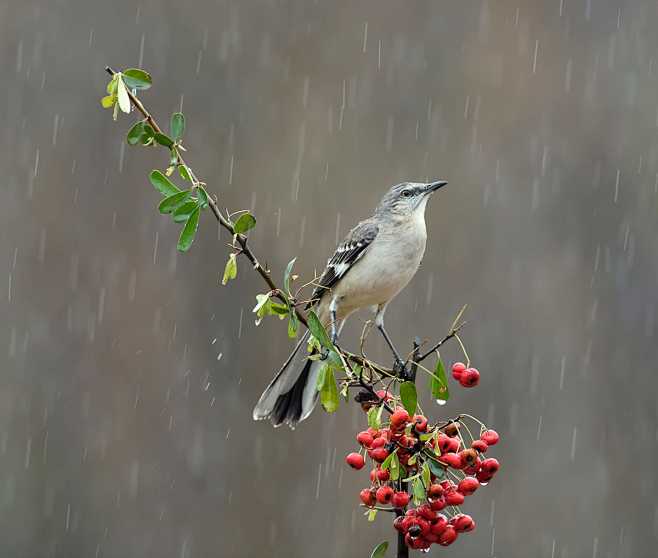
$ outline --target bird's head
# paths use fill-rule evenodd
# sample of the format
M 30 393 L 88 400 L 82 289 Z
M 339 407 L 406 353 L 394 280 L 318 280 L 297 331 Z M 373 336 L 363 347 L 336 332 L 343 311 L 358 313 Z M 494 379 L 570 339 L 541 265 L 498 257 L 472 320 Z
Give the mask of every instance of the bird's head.
M 446 185 L 446 181 L 441 180 L 429 183 L 419 183 L 407 182 L 395 185 L 387 192 L 381 201 L 377 209 L 378 214 L 386 213 L 401 219 L 403 219 L 417 215 L 423 215 L 427 201 L 433 192 Z

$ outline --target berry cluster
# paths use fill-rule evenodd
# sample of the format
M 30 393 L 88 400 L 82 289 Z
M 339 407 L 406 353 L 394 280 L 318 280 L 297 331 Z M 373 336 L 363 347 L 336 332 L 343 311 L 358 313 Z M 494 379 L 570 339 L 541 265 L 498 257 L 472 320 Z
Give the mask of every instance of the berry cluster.
M 395 511 L 394 528 L 404 533 L 406 545 L 414 549 L 427 549 L 433 544 L 448 546 L 456 540 L 458 535 L 475 529 L 475 521 L 457 508 L 481 486 L 487 485 L 499 469 L 499 461 L 485 455 L 490 447 L 498 443 L 499 435 L 472 418 L 464 415 L 442 424 L 430 425 L 427 418 L 421 414 L 410 415 L 388 392 L 377 392 L 381 406 L 384 400 L 394 408 L 387 423 L 373 423 L 372 419 L 381 407 L 370 408 L 368 413 L 369 429 L 359 432 L 356 438 L 362 449 L 346 456 L 346 463 L 358 471 L 366 465 L 366 454 L 374 464 L 370 474 L 370 486 L 359 493 L 362 504 L 373 514 L 378 510 Z M 460 379 L 471 375 L 473 370 L 479 379 L 478 370 L 455 365 L 457 370 L 461 370 Z M 473 436 L 466 420 L 478 423 L 479 437 Z
M 452 377 L 456 380 L 464 387 L 470 388 L 478 385 L 480 378 L 480 373 L 476 368 L 468 367 L 459 361 L 452 366 Z

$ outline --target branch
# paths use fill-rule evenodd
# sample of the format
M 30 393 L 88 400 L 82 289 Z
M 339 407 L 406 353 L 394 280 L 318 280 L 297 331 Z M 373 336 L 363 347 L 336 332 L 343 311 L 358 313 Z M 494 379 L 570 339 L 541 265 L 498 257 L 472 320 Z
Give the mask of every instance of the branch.
M 462 323 L 455 327 L 451 328 L 450 332 L 442 339 L 436 343 L 433 347 L 416 359 L 414 361 L 415 364 L 421 362 L 434 353 L 446 342 L 456 336 L 459 331 L 466 325 L 466 322 L 462 322 Z
M 275 297 L 284 303 L 288 302 L 272 279 L 270 273 L 261 265 L 256 257 L 247 244 L 247 236 L 235 233 L 232 224 L 221 213 L 213 196 L 208 196 L 208 203 L 213 214 L 221 226 L 234 236 L 241 248 L 240 252 L 249 260 L 253 267 L 263 279 Z M 164 133 L 152 115 L 138 98 L 128 89 L 128 95 L 132 104 L 144 117 L 153 130 L 158 133 Z M 178 156 L 179 162 L 187 168 L 195 188 L 200 186 L 201 182 L 189 165 L 187 165 L 179 152 Z M 294 310 L 300 322 L 307 326 L 306 317 L 295 306 Z M 107 66 L 106 70 L 112 77 L 116 73 L 113 69 Z

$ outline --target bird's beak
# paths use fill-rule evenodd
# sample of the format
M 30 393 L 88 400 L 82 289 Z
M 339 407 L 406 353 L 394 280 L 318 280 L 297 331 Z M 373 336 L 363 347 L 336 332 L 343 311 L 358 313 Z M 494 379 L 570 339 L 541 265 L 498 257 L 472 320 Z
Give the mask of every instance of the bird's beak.
M 430 183 L 429 182 L 426 186 L 426 193 L 430 194 L 431 193 L 448 184 L 448 182 L 446 181 L 440 180 L 442 181 L 437 181 Z

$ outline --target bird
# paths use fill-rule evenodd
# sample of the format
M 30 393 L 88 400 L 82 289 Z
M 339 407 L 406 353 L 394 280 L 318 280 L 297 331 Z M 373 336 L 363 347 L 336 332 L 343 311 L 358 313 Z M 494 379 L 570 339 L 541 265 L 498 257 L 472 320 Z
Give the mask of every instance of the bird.
M 429 183 L 404 182 L 391 187 L 378 204 L 372 216 L 358 223 L 339 244 L 316 285 L 306 309 L 312 308 L 325 328 L 330 329 L 332 340 L 335 344 L 347 318 L 359 309 L 371 307 L 375 315 L 375 324 L 391 350 L 398 365 L 403 362 L 384 326 L 384 316 L 389 303 L 411 280 L 417 272 L 425 251 L 427 235 L 425 219 L 425 209 L 430 196 L 448 183 L 444 179 Z M 307 330 L 281 368 L 263 392 L 253 411 L 254 420 L 269 419 L 275 427 L 285 424 L 293 428 L 311 414 L 318 400 L 317 381 L 322 364 L 319 359 L 309 359 L 309 353 L 304 347 L 310 334 Z

